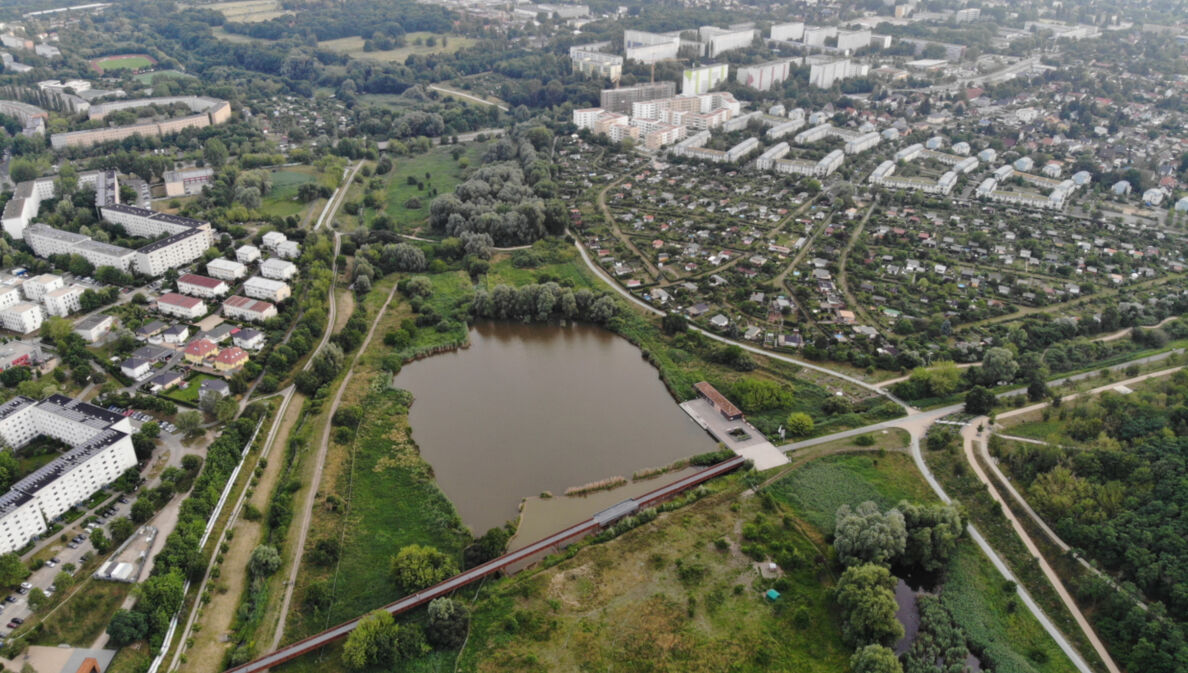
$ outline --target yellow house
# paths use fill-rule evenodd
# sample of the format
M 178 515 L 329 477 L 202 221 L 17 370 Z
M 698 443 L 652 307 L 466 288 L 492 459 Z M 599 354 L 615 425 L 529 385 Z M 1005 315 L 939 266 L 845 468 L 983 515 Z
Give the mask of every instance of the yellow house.
M 221 351 L 216 357 L 214 363 L 215 369 L 219 371 L 229 371 L 238 369 L 248 362 L 249 358 L 248 353 L 241 348 L 232 346 Z
M 200 338 L 193 341 L 187 345 L 184 356 L 186 361 L 195 364 L 201 364 L 208 358 L 214 355 L 218 348 L 216 344 L 208 339 Z

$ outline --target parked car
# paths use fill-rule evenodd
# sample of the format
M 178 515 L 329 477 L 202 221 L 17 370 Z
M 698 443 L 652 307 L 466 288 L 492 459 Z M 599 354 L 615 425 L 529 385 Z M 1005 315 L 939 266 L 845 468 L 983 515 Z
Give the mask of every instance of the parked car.
M 24 623 L 24 619 L 17 617 L 16 617 L 12 619 L 12 623 L 13 622 L 19 625 Z
M 27 582 L 22 582 L 20 585 L 21 588 L 26 589 L 30 589 L 34 586 L 31 583 Z
M 59 557 L 55 557 L 51 559 L 52 562 L 56 564 L 59 563 L 61 563 L 61 561 Z
M 57 565 L 54 561 L 50 560 L 45 563 L 46 568 L 47 567 L 54 567 Z
M 3 600 L 7 603 L 14 603 L 18 600 L 17 599 L 14 595 L 9 595 Z
M 79 547 L 79 543 L 75 542 L 71 541 L 73 542 L 68 543 L 68 547 L 71 549 L 78 549 Z

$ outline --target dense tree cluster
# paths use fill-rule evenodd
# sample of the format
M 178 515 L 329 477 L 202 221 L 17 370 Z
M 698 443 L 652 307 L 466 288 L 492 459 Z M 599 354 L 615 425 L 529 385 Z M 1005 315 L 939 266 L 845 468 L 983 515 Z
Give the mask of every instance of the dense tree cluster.
M 1146 612 L 1106 583 L 1088 582 L 1078 590 L 1082 598 L 1093 605 L 1098 630 L 1119 653 L 1119 664 L 1128 670 L 1162 673 L 1176 670 L 1188 656 L 1188 493 L 1183 486 L 1188 477 L 1188 373 L 1180 371 L 1128 396 L 1111 392 L 1048 412 L 1048 421 L 1059 422 L 1060 431 L 1050 437 L 1052 444 L 1019 444 L 1008 450 L 992 439 L 991 448 L 1026 490 L 1029 501 L 1060 536 L 1153 605 Z
M 439 196 L 430 207 L 430 227 L 449 236 L 459 236 L 465 232 L 488 233 L 497 245 L 518 245 L 531 243 L 547 235 L 561 234 L 568 221 L 568 212 L 563 203 L 553 198 L 556 188 L 552 181 L 551 164 L 538 157 L 535 147 L 527 136 L 518 140 L 503 138 L 490 148 L 482 166 L 450 194 Z
M 614 317 L 618 306 L 610 295 L 598 295 L 585 288 L 574 291 L 551 282 L 542 284 L 533 284 L 517 287 L 500 284 L 489 292 L 484 288 L 478 288 L 474 294 L 473 310 L 476 317 L 489 319 L 520 320 L 525 322 L 544 321 L 558 317 L 570 320 L 581 320 L 598 324 L 605 324 Z

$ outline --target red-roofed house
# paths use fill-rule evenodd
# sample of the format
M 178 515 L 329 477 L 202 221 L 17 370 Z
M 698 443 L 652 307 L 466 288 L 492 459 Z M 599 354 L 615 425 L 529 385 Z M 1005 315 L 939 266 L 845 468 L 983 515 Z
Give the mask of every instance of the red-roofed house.
M 232 346 L 221 351 L 215 358 L 214 365 L 216 370 L 225 372 L 238 369 L 248 362 L 249 358 L 248 353 L 244 350 L 238 347 Z
M 207 314 L 207 308 L 203 300 L 193 297 L 189 297 L 176 293 L 170 292 L 159 297 L 157 301 L 157 311 L 163 314 L 192 320 Z
M 223 302 L 222 306 L 224 315 L 229 318 L 253 321 L 262 321 L 277 316 L 276 307 L 271 303 L 242 296 L 234 295 Z
M 177 283 L 178 291 L 184 294 L 198 297 L 209 298 L 221 296 L 228 292 L 229 288 L 226 282 L 214 278 L 188 273 L 179 277 Z
M 208 358 L 213 356 L 218 350 L 218 346 L 213 342 L 204 338 L 198 338 L 187 345 L 184 355 L 186 360 L 191 363 L 200 364 Z

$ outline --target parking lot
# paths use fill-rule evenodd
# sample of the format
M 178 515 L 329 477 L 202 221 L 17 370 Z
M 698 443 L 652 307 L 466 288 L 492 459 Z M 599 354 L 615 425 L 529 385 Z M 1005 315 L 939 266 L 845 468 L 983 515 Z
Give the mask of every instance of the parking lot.
M 27 602 L 28 593 L 34 588 L 40 589 L 50 597 L 55 592 L 54 581 L 58 573 L 64 570 L 65 564 L 73 564 L 77 579 L 78 568 L 96 552 L 90 541 L 90 532 L 101 527 L 109 538 L 108 522 L 117 517 L 126 517 L 130 515 L 132 497 L 122 496 L 108 508 L 90 512 L 62 530 L 48 547 L 54 556 L 25 580 L 20 590 L 9 595 L 0 603 L 0 621 L 4 622 L 0 629 L 0 637 L 7 638 L 20 624 L 32 614 Z M 99 516 L 102 522 L 89 528 L 82 523 L 92 514 Z M 63 534 L 69 540 L 64 544 L 58 540 Z

